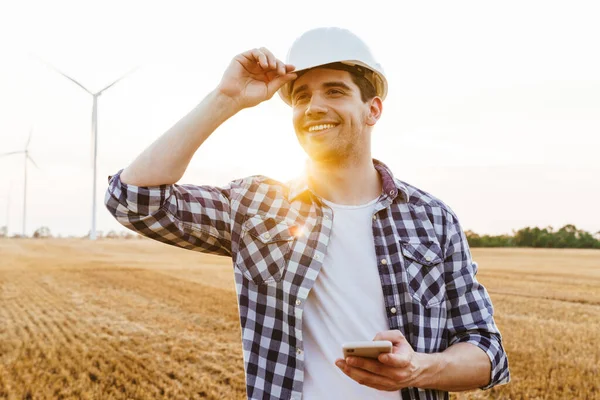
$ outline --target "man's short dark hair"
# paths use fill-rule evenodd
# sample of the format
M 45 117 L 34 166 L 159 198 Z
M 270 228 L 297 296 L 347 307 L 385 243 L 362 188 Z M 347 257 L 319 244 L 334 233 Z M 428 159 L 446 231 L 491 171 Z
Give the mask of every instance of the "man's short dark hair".
M 364 103 L 372 99 L 377 95 L 376 90 L 372 83 L 365 77 L 365 68 L 358 66 L 353 66 L 338 62 L 322 65 L 314 68 L 323 68 L 346 71 L 350 73 L 353 81 L 358 87 L 360 89 L 361 99 Z M 298 73 L 298 78 L 308 71 L 310 70 L 303 70 Z M 292 82 L 289 93 L 293 93 L 293 88 L 294 82 Z

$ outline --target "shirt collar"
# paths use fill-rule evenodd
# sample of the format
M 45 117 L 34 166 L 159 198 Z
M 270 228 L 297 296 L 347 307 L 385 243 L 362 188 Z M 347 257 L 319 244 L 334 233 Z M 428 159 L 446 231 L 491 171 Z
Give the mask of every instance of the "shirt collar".
M 379 173 L 382 181 L 382 195 L 394 200 L 399 194 L 405 202 L 409 202 L 409 192 L 407 187 L 399 181 L 395 179 L 389 167 L 379 160 L 373 159 L 373 163 L 376 169 Z M 289 184 L 290 190 L 288 196 L 290 202 L 310 191 L 306 174 L 306 172 L 299 177 L 293 180 Z

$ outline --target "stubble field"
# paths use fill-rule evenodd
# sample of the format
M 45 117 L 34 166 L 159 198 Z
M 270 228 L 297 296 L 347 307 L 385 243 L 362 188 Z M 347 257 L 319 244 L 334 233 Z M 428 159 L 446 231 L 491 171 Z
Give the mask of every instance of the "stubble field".
M 148 240 L 97 241 L 75 240 L 26 240 L 0 239 L 0 399 L 244 399 L 245 391 L 239 322 L 230 260 L 179 249 Z M 509 359 L 513 378 L 511 384 L 486 391 L 477 391 L 451 395 L 456 399 L 600 399 L 600 251 L 588 250 L 494 249 L 473 249 L 474 258 L 479 264 L 478 278 L 490 292 Z

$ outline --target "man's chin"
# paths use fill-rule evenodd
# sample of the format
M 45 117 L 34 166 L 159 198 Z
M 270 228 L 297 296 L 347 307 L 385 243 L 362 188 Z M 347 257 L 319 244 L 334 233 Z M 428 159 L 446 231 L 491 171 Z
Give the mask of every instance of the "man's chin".
M 311 161 L 316 163 L 323 164 L 338 164 L 341 160 L 343 158 L 338 152 L 330 150 L 321 149 L 320 151 L 316 150 L 310 150 L 305 149 L 305 152 Z

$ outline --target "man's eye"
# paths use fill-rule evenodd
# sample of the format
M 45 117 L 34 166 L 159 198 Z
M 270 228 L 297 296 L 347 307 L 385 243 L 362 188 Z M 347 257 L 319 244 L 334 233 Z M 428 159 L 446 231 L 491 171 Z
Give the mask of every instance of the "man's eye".
M 303 100 L 307 98 L 307 94 L 300 94 L 295 97 L 295 102 L 298 102 Z
M 327 92 L 330 94 L 343 94 L 343 91 L 342 91 L 338 89 L 331 89 Z

